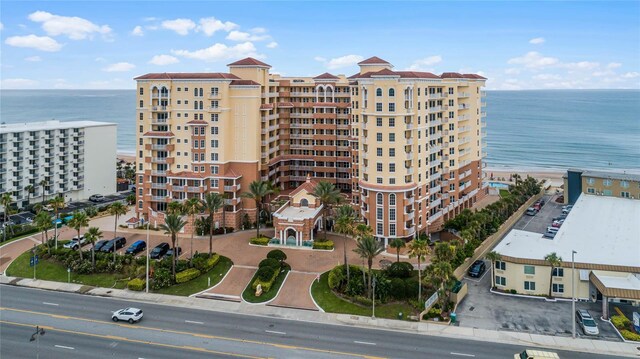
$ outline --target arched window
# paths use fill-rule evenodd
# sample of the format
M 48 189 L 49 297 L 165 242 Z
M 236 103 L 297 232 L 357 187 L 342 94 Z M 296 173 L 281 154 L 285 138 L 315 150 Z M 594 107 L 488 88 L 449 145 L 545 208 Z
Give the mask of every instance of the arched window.
M 396 195 L 394 194 L 390 194 L 389 197 L 389 205 L 391 206 L 395 206 L 396 204 Z
M 395 95 L 395 90 L 392 88 L 390 88 L 388 92 L 390 97 L 396 96 Z
M 197 111 L 198 107 L 198 101 L 194 101 L 194 109 L 196 109 Z
M 382 90 L 381 88 L 377 88 L 376 91 L 376 96 L 380 97 L 381 95 L 382 97 Z
M 202 110 L 203 108 L 203 101 L 200 101 L 199 104 L 199 109 Z
M 382 193 L 378 193 L 377 196 L 377 205 L 383 205 L 383 197 Z
M 305 198 L 304 198 L 300 201 L 300 205 L 303 207 L 308 207 L 309 204 L 307 199 Z

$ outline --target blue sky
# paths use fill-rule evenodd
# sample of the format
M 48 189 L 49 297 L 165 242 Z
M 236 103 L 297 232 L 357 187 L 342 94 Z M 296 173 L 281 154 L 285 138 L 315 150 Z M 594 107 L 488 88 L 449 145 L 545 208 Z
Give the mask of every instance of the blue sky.
M 134 88 L 133 77 L 149 72 L 227 72 L 226 64 L 243 57 L 254 56 L 274 66 L 272 70 L 286 76 L 316 75 L 325 72 L 350 75 L 357 71 L 356 63 L 364 58 L 378 56 L 394 64 L 397 70 L 411 69 L 439 73 L 447 71 L 474 72 L 488 77 L 487 89 L 640 88 L 640 2 L 353 2 L 131 2 L 57 2 L 2 1 L 0 20 L 2 88 Z

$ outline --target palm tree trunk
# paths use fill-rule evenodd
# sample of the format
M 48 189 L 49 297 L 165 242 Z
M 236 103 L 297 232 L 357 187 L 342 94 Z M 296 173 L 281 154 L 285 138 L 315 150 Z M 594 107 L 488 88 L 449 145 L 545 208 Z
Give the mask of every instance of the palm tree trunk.
M 549 289 L 549 298 L 553 297 L 552 296 L 552 288 L 553 272 L 554 268 L 552 265 L 551 269 Z
M 172 234 L 172 244 L 173 248 L 172 265 L 172 275 L 174 283 L 175 283 L 176 277 L 176 260 L 177 256 L 176 249 L 176 235 L 174 234 Z
M 419 285 L 419 290 L 418 301 L 420 301 L 422 297 L 421 296 L 421 263 L 419 255 L 418 257 L 418 267 Z
M 214 222 L 213 224 L 214 218 L 213 213 L 209 216 L 211 216 L 210 226 L 209 237 L 209 257 L 213 256 L 212 255 L 212 241 Z
M 367 284 L 365 270 L 365 260 L 363 256 L 362 260 L 363 264 L 362 269 L 363 283 L 363 287 L 366 287 Z
M 397 250 L 397 262 L 399 262 L 399 255 L 400 247 L 398 247 Z
M 371 283 L 372 285 L 372 275 L 371 271 L 372 265 L 372 259 L 374 258 L 368 258 L 368 263 L 367 261 L 368 267 L 368 294 L 372 299 Z
M 192 229 L 191 234 L 190 251 L 191 253 L 190 258 L 191 256 L 190 261 L 193 257 L 193 240 L 195 228 L 195 216 L 192 216 Z
M 92 244 L 91 254 L 92 256 L 92 267 L 94 271 L 95 269 L 95 240 Z
M 324 225 L 324 241 L 327 241 L 327 233 L 328 227 L 327 222 L 328 224 L 327 213 L 327 207 L 325 207 L 323 211 L 325 212 L 324 215 L 323 221 Z
M 259 209 L 260 211 L 260 206 L 257 205 L 256 208 L 256 221 L 257 233 L 257 237 L 255 238 L 260 238 L 260 216 Z
M 347 247 L 347 237 L 345 234 L 344 239 L 343 253 L 344 255 L 344 262 L 346 270 L 347 276 L 347 285 L 350 281 L 350 272 L 347 260 L 346 245 Z
M 223 212 L 223 233 L 226 234 L 226 211 L 224 203 L 222 208 Z
M 117 225 L 118 215 L 115 215 L 114 230 L 114 239 L 116 238 L 117 232 Z M 116 262 L 116 244 L 114 241 L 113 252 L 113 256 L 114 266 Z
M 492 284 L 492 288 L 496 287 L 495 272 L 495 265 L 493 261 L 491 261 L 491 268 Z
M 80 229 L 78 229 L 78 246 L 78 250 L 81 262 L 83 259 L 82 250 L 81 246 L 80 235 Z

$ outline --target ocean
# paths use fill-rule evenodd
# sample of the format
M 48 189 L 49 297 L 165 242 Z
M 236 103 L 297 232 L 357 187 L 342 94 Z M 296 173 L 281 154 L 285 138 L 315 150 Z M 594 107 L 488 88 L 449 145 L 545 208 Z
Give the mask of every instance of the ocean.
M 533 90 L 529 91 L 487 91 L 486 101 L 487 123 L 487 166 L 493 169 L 563 170 L 573 168 L 640 171 L 640 90 Z M 0 120 L 7 123 L 19 123 L 49 120 L 92 120 L 118 123 L 118 150 L 122 153 L 135 153 L 135 90 L 1 90 L 0 95 Z

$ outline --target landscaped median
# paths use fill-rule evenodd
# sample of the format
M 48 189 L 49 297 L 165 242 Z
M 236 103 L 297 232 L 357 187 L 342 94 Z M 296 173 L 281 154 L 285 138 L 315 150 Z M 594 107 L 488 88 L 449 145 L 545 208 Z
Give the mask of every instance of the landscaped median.
M 291 268 L 288 264 L 283 261 L 287 258 L 283 251 L 275 249 L 271 251 L 267 254 L 267 258 L 261 261 L 258 269 L 242 294 L 243 300 L 250 303 L 264 303 L 272 300 L 278 293 L 285 279 Z

